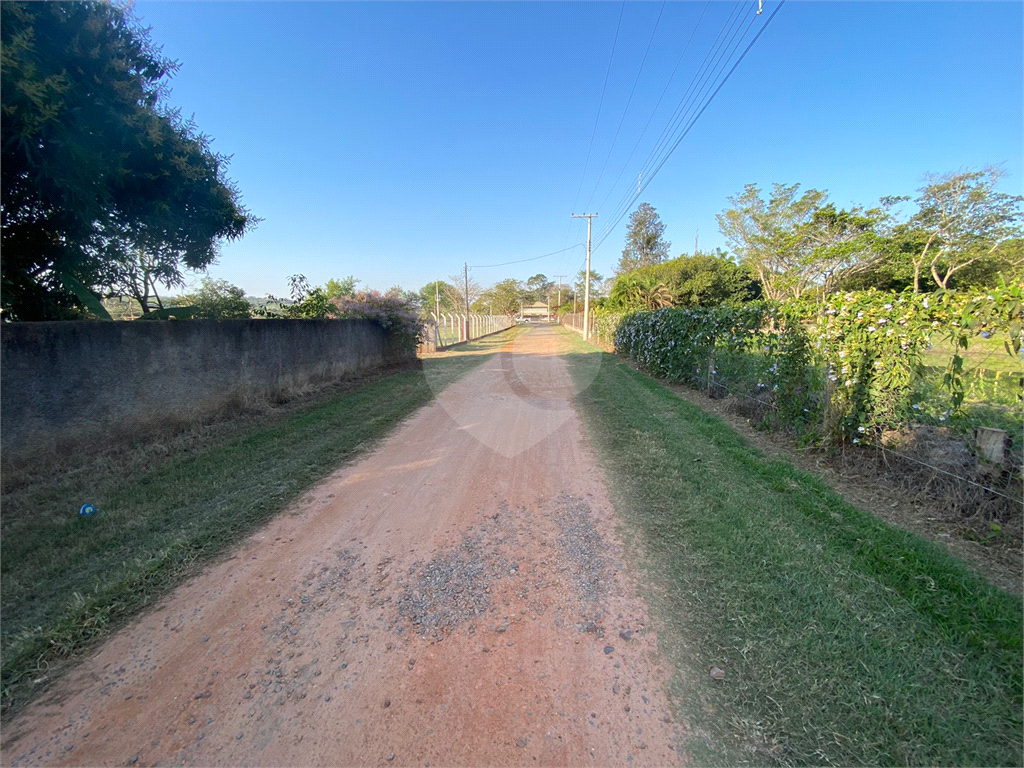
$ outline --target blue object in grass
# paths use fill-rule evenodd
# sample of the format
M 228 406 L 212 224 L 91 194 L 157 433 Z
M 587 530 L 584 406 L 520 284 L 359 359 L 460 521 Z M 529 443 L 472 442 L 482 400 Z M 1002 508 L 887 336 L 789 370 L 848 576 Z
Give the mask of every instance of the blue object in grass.
M 84 504 L 80 509 L 79 515 L 84 516 L 90 516 L 95 515 L 96 511 L 94 505 L 90 504 Z

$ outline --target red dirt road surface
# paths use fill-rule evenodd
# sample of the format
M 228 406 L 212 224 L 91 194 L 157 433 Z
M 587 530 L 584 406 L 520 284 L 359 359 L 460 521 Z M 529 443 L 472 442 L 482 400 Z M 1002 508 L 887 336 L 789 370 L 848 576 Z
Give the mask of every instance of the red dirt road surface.
M 454 384 L 402 426 L 376 453 L 334 474 L 285 513 L 110 640 L 44 698 L 22 711 L 4 730 L 4 765 L 543 766 L 679 764 L 682 729 L 673 719 L 663 690 L 668 674 L 619 541 L 604 482 L 570 401 L 573 392 L 557 330 L 538 326 Z

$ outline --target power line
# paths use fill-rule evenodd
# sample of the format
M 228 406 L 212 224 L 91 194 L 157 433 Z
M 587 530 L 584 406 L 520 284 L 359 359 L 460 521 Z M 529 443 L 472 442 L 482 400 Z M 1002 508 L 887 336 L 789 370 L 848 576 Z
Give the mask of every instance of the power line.
M 699 18 L 691 33 L 657 102 L 630 153 L 615 179 L 612 183 L 608 193 L 599 207 L 603 209 L 608 199 L 628 165 L 658 110 L 678 69 L 684 58 L 706 12 L 712 1 L 707 0 Z
M 534 261 L 556 255 L 577 248 L 582 247 L 585 243 L 578 243 L 574 245 L 560 250 L 535 257 L 496 264 L 480 265 L 470 265 L 470 269 L 498 267 Z
M 660 151 L 660 146 L 671 141 L 670 136 L 682 121 L 691 104 L 695 101 L 699 101 L 699 95 L 709 79 L 713 81 L 717 74 L 713 74 L 723 60 L 727 60 L 739 46 L 739 42 L 733 45 L 743 20 L 743 2 L 737 4 L 734 10 L 735 18 L 730 15 L 702 63 L 700 68 L 694 75 L 672 116 L 645 162 L 643 167 L 645 171 L 649 168 L 650 161 Z M 744 34 L 754 22 L 756 16 L 751 16 Z
M 584 208 L 589 208 L 594 196 L 599 187 L 615 144 L 620 133 L 623 122 L 630 106 L 638 83 L 646 62 L 664 11 L 667 0 L 663 0 L 659 13 L 652 31 L 650 39 L 636 76 L 624 109 L 617 126 L 615 133 L 593 191 Z
M 722 80 L 689 122 L 648 178 L 648 184 L 655 177 L 696 122 L 703 114 L 767 27 L 785 4 L 786 0 L 782 0 L 779 4 L 761 27 Z M 597 244 L 598 249 L 638 197 L 639 193 L 633 193 L 633 197 L 629 203 L 614 221 L 604 236 Z
M 641 165 L 641 173 L 650 183 L 651 177 L 649 172 L 666 146 L 671 143 L 672 137 L 689 112 L 693 103 L 723 59 L 727 61 L 739 47 L 740 43 L 729 49 L 735 39 L 743 18 L 743 3 L 738 3 L 731 12 L 695 73 L 658 138 Z M 616 222 L 618 214 L 629 208 L 635 198 L 631 197 L 631 184 L 614 208 L 610 219 Z M 747 29 L 756 17 L 752 17 Z
M 597 113 L 587 154 L 583 173 L 576 197 L 573 204 L 574 210 L 579 199 L 579 195 L 582 189 L 589 163 L 591 153 L 599 122 L 605 96 L 608 81 L 613 60 L 625 5 L 625 0 L 623 0 L 621 7 L 608 65 L 606 71 L 606 75 Z
M 657 161 L 656 159 L 672 141 L 672 137 L 680 124 L 684 121 L 694 102 L 699 103 L 699 95 L 710 78 L 713 83 L 718 74 L 712 75 L 724 59 L 727 63 L 741 42 L 729 49 L 735 40 L 743 18 L 743 3 L 738 3 L 731 12 L 701 64 L 693 76 L 686 90 L 641 167 L 641 172 L 648 177 L 648 184 L 653 177 L 648 171 Z M 617 221 L 616 216 L 624 209 L 628 209 L 632 205 L 631 188 L 624 194 L 615 208 L 611 218 Z M 752 16 L 744 33 L 749 29 L 756 16 Z

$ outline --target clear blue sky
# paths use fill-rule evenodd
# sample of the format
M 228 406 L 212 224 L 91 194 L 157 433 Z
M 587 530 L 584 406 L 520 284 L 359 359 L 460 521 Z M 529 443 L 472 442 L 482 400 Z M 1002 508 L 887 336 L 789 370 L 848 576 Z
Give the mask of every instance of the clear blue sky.
M 395 284 L 412 290 L 476 264 L 472 277 L 485 286 L 505 277 L 572 275 L 583 265 L 585 248 L 498 269 L 479 266 L 530 258 L 584 242 L 587 224 L 569 214 L 595 211 L 594 242 L 600 241 L 636 187 L 638 176 L 681 103 L 687 120 L 747 44 L 780 3 L 764 0 L 764 14 L 755 18 L 757 2 L 520 2 L 514 3 L 158 2 L 143 0 L 134 8 L 166 55 L 181 62 L 168 99 L 214 140 L 214 150 L 233 156 L 228 175 L 240 188 L 245 206 L 265 221 L 240 241 L 225 245 L 211 275 L 239 285 L 251 295 L 287 295 L 287 275 L 302 273 L 315 285 L 350 274 L 381 291 Z M 829 191 L 836 205 L 873 204 L 884 194 L 914 194 L 926 173 L 1004 163 L 1006 192 L 1022 190 L 1024 5 L 1019 2 L 819 2 L 788 0 L 652 181 L 649 163 L 642 195 L 660 213 L 674 256 L 692 250 L 698 230 L 702 250 L 724 245 L 715 217 L 746 184 L 796 183 Z M 629 211 L 593 253 L 593 268 L 608 277 L 621 255 Z M 706 87 L 694 80 L 710 53 L 724 51 L 719 35 L 735 22 L 743 45 L 710 75 Z

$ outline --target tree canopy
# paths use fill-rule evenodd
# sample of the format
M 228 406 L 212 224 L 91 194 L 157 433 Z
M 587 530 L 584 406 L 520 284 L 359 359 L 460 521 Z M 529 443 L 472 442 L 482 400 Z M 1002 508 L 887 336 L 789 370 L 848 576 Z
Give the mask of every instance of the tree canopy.
M 621 274 L 637 268 L 649 266 L 660 263 L 668 258 L 671 244 L 663 238 L 665 227 L 653 206 L 644 202 L 631 214 L 627 233 L 626 244 L 619 262 L 617 273 Z
M 1022 236 L 1022 203 L 1024 197 L 997 192 L 994 187 L 1004 173 L 997 166 L 978 170 L 968 170 L 940 175 L 929 175 L 916 200 L 919 209 L 908 224 L 923 235 L 923 248 L 912 256 L 915 292 L 919 291 L 921 270 L 927 268 L 937 286 L 947 289 L 954 274 L 984 259 L 1006 255 L 1012 242 Z
M 517 281 L 513 279 L 506 279 L 498 282 L 490 288 L 482 292 L 479 302 L 491 313 L 505 315 L 513 318 L 519 315 L 523 301 L 530 301 L 529 292 Z
M 252 317 L 252 307 L 246 297 L 244 290 L 224 280 L 217 280 L 207 277 L 202 280 L 199 288 L 184 297 L 184 305 L 193 308 L 192 318 L 198 319 L 223 320 L 230 319 L 246 319 Z
M 209 139 L 163 103 L 167 79 L 178 65 L 162 56 L 127 8 L 103 2 L 25 3 L 10 1 L 0 4 L 0 43 L 2 47 L 2 193 L 0 197 L 2 309 L 7 318 L 40 320 L 72 316 L 96 291 L 122 284 L 126 277 L 125 260 L 145 253 L 151 279 L 178 283 L 181 268 L 203 269 L 215 259 L 220 240 L 238 238 L 257 221 L 241 205 L 238 191 L 224 175 L 228 158 L 211 150 Z
M 643 308 L 654 309 L 665 306 L 687 307 L 733 305 L 760 297 L 760 287 L 748 270 L 738 265 L 721 252 L 710 254 L 699 253 L 692 256 L 686 255 L 649 267 L 641 268 L 617 277 L 609 295 L 609 302 L 613 306 L 625 309 Z
M 734 206 L 717 215 L 721 231 L 739 259 L 759 279 L 765 296 L 770 299 L 796 298 L 812 290 L 831 291 L 847 275 L 865 269 L 881 256 L 876 230 L 887 215 L 883 207 L 868 210 L 858 207 L 839 209 L 827 201 L 827 192 L 811 189 L 799 194 L 799 184 L 787 185 L 775 183 L 766 201 L 757 185 L 748 184 L 742 194 L 727 199 Z

